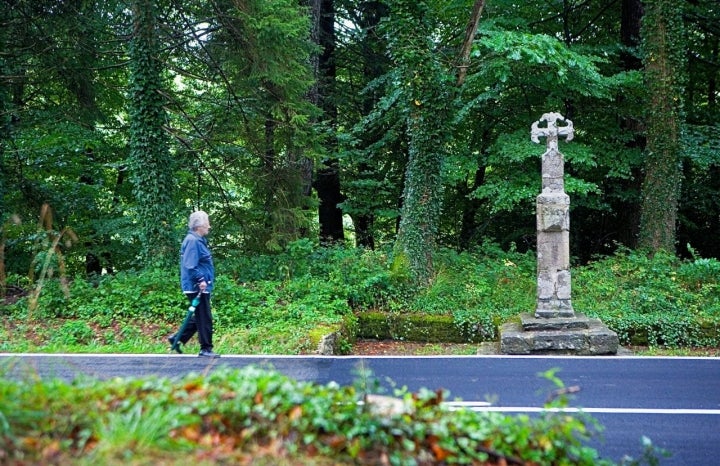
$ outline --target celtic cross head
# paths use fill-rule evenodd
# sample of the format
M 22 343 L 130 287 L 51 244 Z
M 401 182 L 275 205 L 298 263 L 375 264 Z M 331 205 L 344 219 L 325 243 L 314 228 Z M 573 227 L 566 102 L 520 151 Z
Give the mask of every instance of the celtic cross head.
M 557 142 L 559 136 L 565 136 L 567 141 L 571 141 L 574 135 L 574 130 L 572 121 L 563 117 L 560 113 L 555 112 L 551 112 L 542 115 L 541 119 L 533 123 L 531 129 L 531 140 L 536 143 L 539 143 L 539 137 L 547 137 L 547 146 L 548 150 L 552 149 L 557 150 Z M 547 121 L 547 127 L 539 127 L 541 121 Z M 564 126 L 558 126 L 558 121 L 563 121 L 567 124 Z

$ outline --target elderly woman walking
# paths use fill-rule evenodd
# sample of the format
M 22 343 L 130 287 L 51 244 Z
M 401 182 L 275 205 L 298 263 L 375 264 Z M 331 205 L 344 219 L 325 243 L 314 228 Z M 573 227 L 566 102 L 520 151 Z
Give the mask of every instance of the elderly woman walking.
M 220 356 L 213 351 L 212 337 L 213 333 L 213 321 L 211 311 L 211 294 L 214 283 L 214 267 L 212 257 L 206 237 L 210 229 L 209 215 L 203 211 L 196 211 L 191 214 L 188 221 L 189 230 L 182 243 L 180 251 L 180 275 L 181 289 L 191 303 L 195 297 L 200 296 L 199 303 L 180 335 L 175 334 L 167 338 L 172 346 L 180 353 L 180 347 L 175 345 L 176 340 L 184 345 L 197 332 L 200 345 L 200 357 L 216 358 Z

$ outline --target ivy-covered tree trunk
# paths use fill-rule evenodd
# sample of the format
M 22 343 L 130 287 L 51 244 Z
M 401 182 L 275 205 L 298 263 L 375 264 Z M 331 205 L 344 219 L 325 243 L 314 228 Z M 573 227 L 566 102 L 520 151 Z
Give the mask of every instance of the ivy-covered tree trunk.
M 645 3 L 645 14 L 642 25 L 644 52 L 645 77 L 649 99 L 646 118 L 647 134 L 645 177 L 643 182 L 640 227 L 638 247 L 654 252 L 662 250 L 675 252 L 676 227 L 678 204 L 681 182 L 681 173 L 682 92 L 684 61 L 682 4 L 673 0 L 650 0 Z
M 176 246 L 172 218 L 176 215 L 173 202 L 174 182 L 172 159 L 169 154 L 167 134 L 164 129 L 168 119 L 164 108 L 165 100 L 162 93 L 162 62 L 159 56 L 160 50 L 155 2 L 151 0 L 134 0 L 132 5 L 133 17 L 133 32 L 129 47 L 130 57 L 130 163 L 137 208 L 139 237 L 142 242 L 142 265 L 159 264 L 165 265 L 174 260 Z
M 405 108 L 408 142 L 408 160 L 399 228 L 395 251 L 408 263 L 412 276 L 418 285 L 428 284 L 434 276 L 433 256 L 435 251 L 442 207 L 444 187 L 442 172 L 448 136 L 451 132 L 450 116 L 455 108 L 455 92 L 464 83 L 472 45 L 484 6 L 484 0 L 475 0 L 455 68 L 446 66 L 446 58 L 432 36 L 436 26 L 433 21 L 430 2 L 400 0 L 392 3 L 394 34 L 390 42 L 394 47 L 393 58 L 401 73 L 403 93 L 400 102 Z
M 5 166 L 5 147 L 10 138 L 11 118 L 10 120 L 11 108 L 10 94 L 7 86 L 0 86 L 0 299 L 5 297 L 6 291 L 5 245 L 5 239 L 6 235 L 5 231 L 6 223 L 9 219 L 9 213 L 5 201 L 7 190 L 6 185 L 9 179 Z M 8 73 L 6 72 L 4 60 L 0 62 L 0 76 L 4 76 Z M 0 32 L 0 37 L 2 43 L 6 43 L 4 36 L 7 32 Z
M 396 250 L 405 257 L 416 282 L 421 285 L 429 284 L 434 275 L 433 256 L 436 245 L 439 217 L 441 212 L 443 188 L 441 173 L 443 157 L 435 139 L 437 122 L 434 115 L 428 113 L 419 108 L 411 110 L 408 119 L 408 152 L 409 158 L 406 170 L 406 180 Z
M 9 143 L 12 125 L 12 105 L 9 86 L 0 86 L 0 213 L 0 226 L 6 219 L 6 217 L 9 212 L 5 204 L 5 199 L 9 177 L 6 171 L 5 165 L 6 147 Z M 9 74 L 6 68 L 5 59 L 0 62 L 0 77 Z M 0 39 L 4 39 L 4 32 L 0 32 Z M 5 40 L 1 43 L 6 43 Z
M 429 13 L 429 5 L 423 2 L 401 0 L 393 3 L 391 17 L 395 36 L 389 40 L 394 46 L 395 53 L 393 57 L 404 85 L 400 103 L 405 114 L 408 138 L 408 160 L 399 228 L 395 249 L 397 255 L 408 264 L 414 281 L 420 285 L 428 284 L 434 276 L 433 256 L 435 251 L 443 194 L 442 171 L 445 138 L 449 131 L 447 114 L 452 105 L 447 90 L 453 88 L 455 78 L 441 63 L 442 59 L 432 40 L 432 23 Z

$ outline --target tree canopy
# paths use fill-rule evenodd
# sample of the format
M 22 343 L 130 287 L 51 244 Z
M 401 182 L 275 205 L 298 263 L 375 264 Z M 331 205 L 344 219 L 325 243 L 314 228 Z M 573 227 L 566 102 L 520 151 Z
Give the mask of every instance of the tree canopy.
M 719 257 L 720 193 L 717 89 L 720 11 L 712 1 L 569 0 L 562 2 L 490 0 L 320 0 L 116 1 L 3 0 L 0 34 L 0 209 L 5 271 L 26 274 L 50 240 L 69 228 L 77 239 L 57 242 L 69 272 L 90 274 L 147 266 L 172 255 L 190 211 L 201 207 L 212 215 L 216 254 L 278 251 L 299 238 L 330 238 L 363 247 L 392 249 L 420 280 L 431 280 L 433 248 L 471 249 L 487 242 L 523 251 L 535 248 L 534 200 L 540 190 L 540 149 L 529 141 L 529 126 L 545 112 L 556 111 L 575 122 L 576 139 L 561 149 L 566 158 L 566 189 L 571 198 L 571 253 L 581 262 L 613 251 L 619 246 L 661 249 Z M 343 214 L 344 235 L 337 232 L 338 214 Z

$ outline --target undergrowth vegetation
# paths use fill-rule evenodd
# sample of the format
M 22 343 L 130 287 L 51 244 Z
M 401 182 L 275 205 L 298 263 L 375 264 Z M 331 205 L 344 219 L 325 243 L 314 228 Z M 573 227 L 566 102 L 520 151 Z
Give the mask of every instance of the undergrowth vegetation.
M 75 464 L 79 465 L 208 464 L 329 465 L 371 464 L 412 465 L 457 464 L 609 465 L 615 463 L 598 457 L 597 451 L 586 444 L 602 430 L 589 415 L 568 415 L 561 410 L 568 405 L 567 395 L 557 395 L 548 403 L 546 412 L 537 416 L 509 416 L 494 412 L 479 413 L 468 409 L 451 410 L 443 403 L 449 394 L 442 391 L 421 390 L 415 394 L 399 388 L 391 396 L 378 395 L 382 388 L 372 375 L 358 367 L 356 384 L 349 386 L 294 381 L 268 367 L 248 366 L 240 370 L 220 369 L 205 375 L 191 374 L 178 380 L 163 378 L 78 380 L 70 384 L 57 380 L 41 381 L 32 376 L 5 378 L 6 373 L 28 369 L 12 367 L 13 361 L 0 368 L 0 464 Z M 644 464 L 644 459 L 656 460 L 659 450 L 646 443 L 640 460 L 627 459 L 623 465 Z M 559 380 L 553 370 L 543 375 L 557 386 Z M 394 410 L 385 409 L 379 401 L 392 399 Z
M 469 342 L 497 340 L 499 326 L 523 312 L 533 312 L 536 298 L 535 254 L 501 250 L 491 245 L 467 254 L 444 250 L 435 257 L 437 274 L 429 288 L 414 289 L 405 271 L 386 252 L 344 248 L 316 248 L 310 241 L 302 240 L 292 244 L 285 253 L 262 256 L 221 258 L 217 261 L 218 277 L 213 298 L 216 350 L 227 353 L 275 353 L 294 354 L 314 352 L 323 333 L 339 329 L 345 330 L 340 350 L 348 351 L 353 336 L 359 333 L 357 315 L 379 311 L 389 319 L 404 315 L 451 319 Z M 187 303 L 179 291 L 176 270 L 129 271 L 90 280 L 79 278 L 63 280 L 50 276 L 41 283 L 31 283 L 27 277 L 8 276 L 8 290 L 41 290 L 32 306 L 27 295 L 9 296 L 0 310 L 0 351 L 133 352 L 167 352 L 166 337 L 176 329 L 184 317 Z M 572 267 L 574 311 L 599 318 L 619 335 L 621 344 L 671 348 L 720 346 L 720 260 L 695 257 L 686 261 L 662 253 L 651 257 L 623 249 L 610 257 L 604 257 L 585 265 Z
M 107 381 L 79 380 L 69 383 L 18 375 L 12 364 L 0 368 L 0 456 L 0 464 L 19 461 L 25 464 L 186 464 L 191 454 L 194 464 L 305 464 L 309 465 L 384 464 L 611 464 L 585 445 L 600 429 L 591 417 L 566 415 L 553 409 L 539 416 L 510 416 L 444 408 L 446 393 L 397 391 L 391 395 L 403 402 L 400 412 L 378 413 L 367 398 L 378 389 L 366 373 L 351 387 L 295 382 L 267 368 L 249 367 L 238 371 L 224 370 L 172 380 L 153 378 Z M 389 319 L 404 315 L 427 316 L 428 322 L 449 320 L 464 331 L 468 341 L 497 340 L 499 325 L 535 308 L 535 255 L 490 246 L 470 253 L 440 252 L 436 258 L 437 274 L 429 288 L 417 289 L 387 252 L 337 248 L 318 248 L 302 240 L 278 255 L 221 258 L 213 301 L 216 351 L 223 353 L 292 354 L 315 352 L 318 338 L 328 332 L 343 328 L 346 339 L 339 349 L 348 351 L 364 314 L 381 313 Z M 0 352 L 94 352 L 167 353 L 167 336 L 177 328 L 185 314 L 187 303 L 179 291 L 176 271 L 155 269 L 84 279 L 48 275 L 40 282 L 17 276 L 8 277 L 8 293 L 0 312 Z M 631 251 L 621 252 L 572 269 L 574 310 L 600 318 L 619 335 L 621 344 L 648 344 L 662 348 L 720 347 L 720 261 L 695 257 L 687 261 L 661 254 L 650 257 Z M 648 440 L 640 461 L 629 459 L 624 464 L 657 464 L 656 451 Z M 555 399 L 551 408 L 563 408 L 566 398 Z M 545 374 L 558 388 L 563 386 L 554 374 Z

